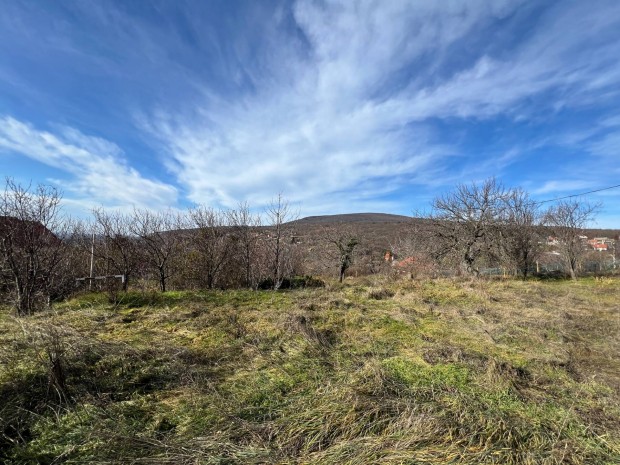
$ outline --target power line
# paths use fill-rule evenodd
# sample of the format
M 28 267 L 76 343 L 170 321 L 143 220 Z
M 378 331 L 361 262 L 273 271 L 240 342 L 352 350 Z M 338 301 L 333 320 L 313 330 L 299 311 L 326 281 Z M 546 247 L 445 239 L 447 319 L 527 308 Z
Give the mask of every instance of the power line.
M 578 197 L 589 194 L 599 192 L 616 188 L 620 188 L 620 184 L 612 186 L 603 188 L 590 191 L 577 194 L 570 195 L 562 197 L 535 202 L 533 203 L 540 204 L 571 198 L 576 197 Z

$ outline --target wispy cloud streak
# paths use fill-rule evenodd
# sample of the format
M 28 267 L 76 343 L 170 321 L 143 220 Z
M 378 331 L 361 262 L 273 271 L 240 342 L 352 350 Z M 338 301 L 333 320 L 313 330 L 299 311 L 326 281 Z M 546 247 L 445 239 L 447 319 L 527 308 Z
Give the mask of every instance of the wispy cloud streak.
M 9 117 L 1 117 L 0 122 L 0 151 L 17 153 L 71 174 L 72 178 L 64 184 L 72 194 L 87 199 L 93 203 L 99 202 L 109 205 L 167 206 L 176 204 L 177 192 L 176 187 L 154 180 L 146 179 L 136 170 L 128 165 L 120 148 L 114 144 L 101 138 L 87 136 L 72 128 L 61 128 L 57 134 L 37 129 L 28 124 Z
M 450 160 L 461 151 L 444 133 L 436 130 L 432 121 L 453 119 L 476 120 L 504 117 L 518 119 L 525 114 L 587 104 L 602 87 L 610 92 L 619 81 L 613 41 L 598 43 L 596 56 L 592 56 L 588 42 L 596 41 L 596 35 L 612 35 L 620 15 L 573 4 L 547 12 L 529 39 L 499 51 L 485 46 L 460 63 L 454 56 L 477 37 L 476 32 L 519 12 L 520 2 L 316 2 L 296 2 L 291 18 L 304 41 L 287 41 L 288 30 L 276 23 L 269 26 L 280 35 L 278 50 L 257 59 L 263 66 L 251 69 L 253 89 L 237 99 L 223 101 L 209 94 L 195 105 L 190 117 L 160 109 L 155 116 L 141 118 L 141 125 L 165 144 L 171 157 L 169 166 L 187 189 L 191 200 L 229 205 L 240 198 L 264 202 L 278 189 L 311 204 L 325 202 L 327 197 L 341 193 L 343 206 L 361 183 L 368 186 L 368 197 L 379 196 L 388 188 L 396 191 L 406 184 L 431 185 L 442 177 L 449 181 Z M 490 173 L 501 164 L 485 161 L 479 168 L 487 166 Z M 517 160 L 512 155 L 505 163 Z

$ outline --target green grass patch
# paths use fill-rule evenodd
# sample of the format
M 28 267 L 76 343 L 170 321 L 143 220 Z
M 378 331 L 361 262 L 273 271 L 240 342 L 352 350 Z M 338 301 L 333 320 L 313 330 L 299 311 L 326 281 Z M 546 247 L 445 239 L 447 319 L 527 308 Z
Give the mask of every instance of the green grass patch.
M 577 281 L 499 280 L 388 281 L 376 278 L 329 284 L 322 288 L 269 291 L 216 291 L 119 294 L 112 302 L 107 294 L 86 293 L 55 305 L 54 310 L 18 319 L 8 307 L 0 310 L 0 463 L 31 464 L 40 463 L 303 464 L 620 464 L 620 352 L 618 318 L 619 281 L 590 278 Z

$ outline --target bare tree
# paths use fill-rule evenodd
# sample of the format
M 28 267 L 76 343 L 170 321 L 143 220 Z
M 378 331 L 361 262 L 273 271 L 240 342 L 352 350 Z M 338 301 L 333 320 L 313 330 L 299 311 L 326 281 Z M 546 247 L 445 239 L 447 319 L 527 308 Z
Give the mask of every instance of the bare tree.
M 433 211 L 431 218 L 433 222 L 433 234 L 436 241 L 435 255 L 440 258 L 453 254 L 460 261 L 463 268 L 469 273 L 478 275 L 478 264 L 482 257 L 492 257 L 496 254 L 497 238 L 497 227 L 504 208 L 504 200 L 506 196 L 506 192 L 502 185 L 492 178 L 485 180 L 482 184 L 458 185 L 455 191 L 437 198 L 432 203 Z
M 208 207 L 200 206 L 189 211 L 189 218 L 194 229 L 192 237 L 192 241 L 198 253 L 199 263 L 199 271 L 204 277 L 206 286 L 210 289 L 214 287 L 227 260 L 231 259 L 232 247 L 232 240 L 229 225 L 229 215 L 225 212 L 218 211 Z
M 230 221 L 236 241 L 237 253 L 244 271 L 245 286 L 253 288 L 257 285 L 257 270 L 259 230 L 261 223 L 260 216 L 252 214 L 248 203 L 240 203 L 238 208 L 229 212 Z
M 266 214 L 270 226 L 266 243 L 266 247 L 268 266 L 268 275 L 272 282 L 273 289 L 276 290 L 280 287 L 287 271 L 291 268 L 290 240 L 286 240 L 292 236 L 293 227 L 291 223 L 296 217 L 292 210 L 288 201 L 283 198 L 282 194 L 278 194 L 276 198 L 272 200 L 271 204 L 267 207 Z
M 528 273 L 534 266 L 542 250 L 542 242 L 540 232 L 542 218 L 537 203 L 530 199 L 528 193 L 520 189 L 512 189 L 505 194 L 502 227 L 500 233 L 500 245 L 509 265 L 516 268 L 524 279 L 527 277 Z
M 71 225 L 61 212 L 61 193 L 53 187 L 40 185 L 33 189 L 29 186 L 25 187 L 7 177 L 5 189 L 0 195 L 0 246 L 2 274 L 9 279 L 8 287 L 14 293 L 14 304 L 18 315 L 30 314 L 51 300 L 62 280 L 58 275 L 66 257 L 66 239 Z
M 576 279 L 579 266 L 586 251 L 586 245 L 580 236 L 584 236 L 586 226 L 593 220 L 600 206 L 599 204 L 592 204 L 584 200 L 564 200 L 559 202 L 548 210 L 545 216 L 547 224 L 558 241 L 558 249 L 564 261 L 566 267 L 572 279 Z
M 355 249 L 360 243 L 358 235 L 350 228 L 343 225 L 335 225 L 326 229 L 325 233 L 327 241 L 331 249 L 331 253 L 328 253 L 332 262 L 335 261 L 337 264 L 339 272 L 339 282 L 343 282 L 346 272 L 353 263 L 355 257 L 354 255 Z
M 138 238 L 134 235 L 132 225 L 134 218 L 133 216 L 119 212 L 107 212 L 102 208 L 97 208 L 92 211 L 95 222 L 95 234 L 99 236 L 103 241 L 102 247 L 96 249 L 99 257 L 105 261 L 106 265 L 111 267 L 116 273 L 125 275 L 122 287 L 125 292 L 128 289 L 129 281 L 138 268 L 141 260 Z M 105 274 L 110 274 L 107 270 Z
M 159 212 L 154 212 L 144 209 L 134 209 L 131 225 L 131 232 L 139 238 L 141 247 L 149 266 L 156 270 L 161 291 L 165 292 L 168 279 L 172 274 L 172 261 L 179 251 L 184 237 L 180 230 L 186 225 L 181 215 L 170 210 Z
M 411 218 L 407 232 L 404 236 L 395 238 L 397 239 L 390 243 L 389 249 L 384 256 L 384 266 L 387 265 L 391 273 L 400 274 L 407 274 L 412 279 L 420 275 L 433 276 L 438 272 L 438 264 L 435 256 L 436 249 L 434 241 L 434 235 L 436 231 L 433 221 L 428 219 L 424 212 L 416 211 Z

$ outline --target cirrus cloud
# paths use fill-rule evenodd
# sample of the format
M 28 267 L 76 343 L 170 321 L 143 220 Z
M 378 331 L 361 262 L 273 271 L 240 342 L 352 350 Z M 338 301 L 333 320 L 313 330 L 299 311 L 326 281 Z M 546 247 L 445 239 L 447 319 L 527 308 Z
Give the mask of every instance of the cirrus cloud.
M 17 153 L 71 174 L 71 178 L 65 182 L 55 182 L 64 186 L 75 196 L 88 199 L 90 203 L 102 203 L 108 205 L 166 206 L 176 203 L 177 191 L 175 187 L 159 181 L 144 178 L 138 171 L 129 166 L 118 146 L 104 139 L 85 135 L 72 128 L 62 127 L 57 134 L 37 129 L 27 123 L 19 121 L 11 117 L 0 117 L 0 151 Z

